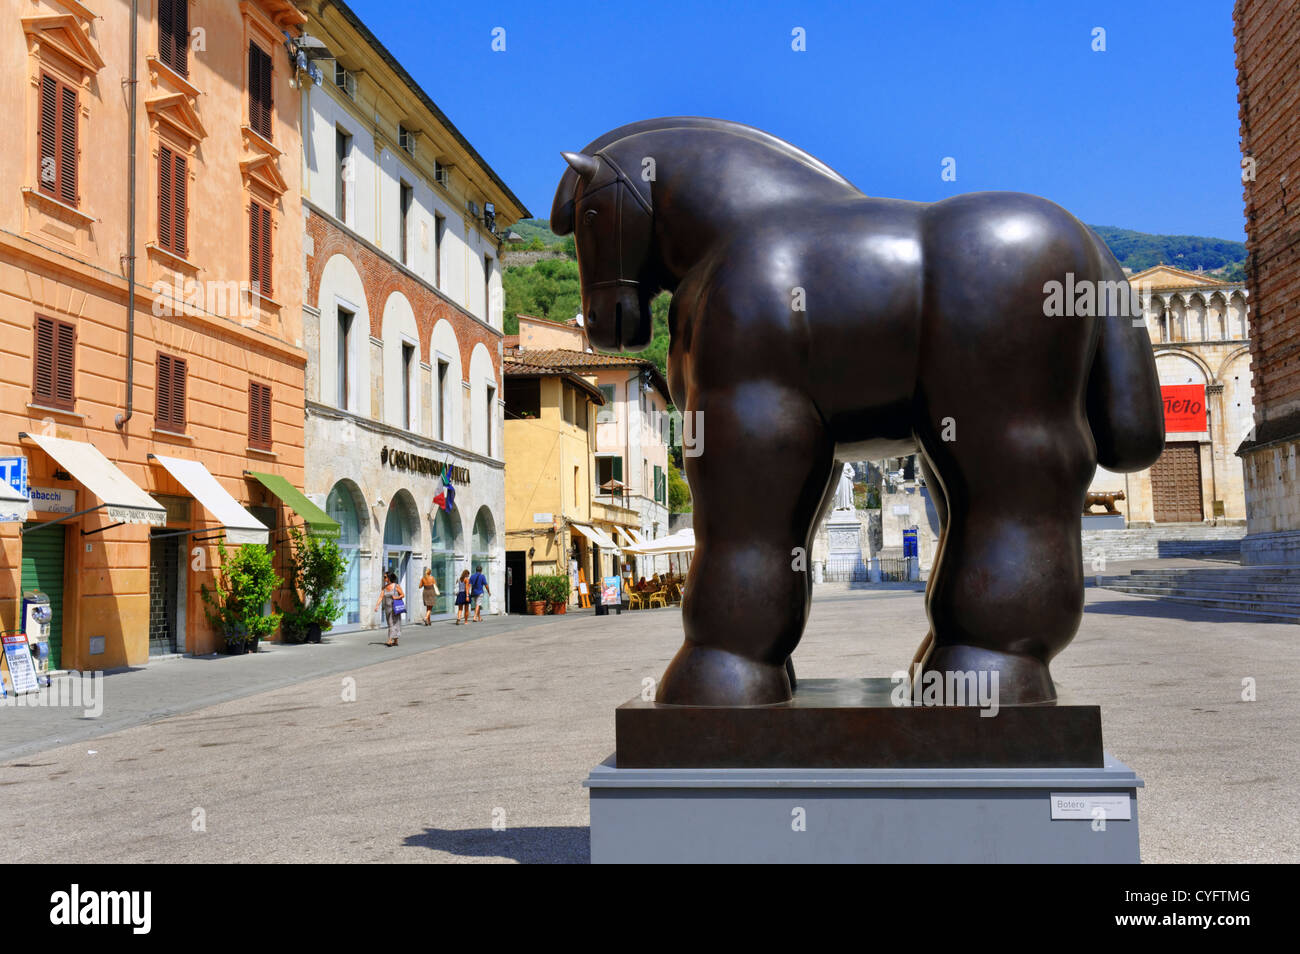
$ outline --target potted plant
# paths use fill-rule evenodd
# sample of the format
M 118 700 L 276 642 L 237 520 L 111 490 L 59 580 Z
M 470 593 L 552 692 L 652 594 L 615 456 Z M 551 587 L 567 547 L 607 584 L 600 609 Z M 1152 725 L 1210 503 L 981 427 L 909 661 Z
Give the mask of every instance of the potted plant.
M 567 605 L 571 589 L 570 578 L 564 574 L 550 576 L 548 586 L 548 600 L 550 604 L 550 611 L 555 614 L 567 614 Z
M 208 622 L 225 637 L 227 653 L 256 652 L 260 639 L 273 633 L 282 615 L 276 612 L 265 614 L 264 608 L 283 580 L 274 572 L 272 553 L 266 546 L 251 544 L 242 545 L 231 554 L 222 542 L 218 542 L 219 564 L 216 569 L 212 587 L 202 584 L 201 593 Z
M 533 574 L 526 580 L 526 599 L 529 615 L 543 615 L 550 599 L 549 592 L 548 576 L 540 574 Z
M 288 642 L 320 642 L 322 632 L 332 628 L 333 622 L 344 610 L 341 594 L 346 577 L 347 561 L 337 544 L 332 540 L 306 534 L 297 528 L 290 528 L 293 550 L 291 567 L 292 581 L 292 604 L 284 613 L 283 633 Z

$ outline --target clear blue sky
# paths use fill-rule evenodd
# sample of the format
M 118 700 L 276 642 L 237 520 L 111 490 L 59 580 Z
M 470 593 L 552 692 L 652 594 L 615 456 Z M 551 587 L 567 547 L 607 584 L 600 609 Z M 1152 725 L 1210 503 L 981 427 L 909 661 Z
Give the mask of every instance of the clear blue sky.
M 1231 0 L 966 0 L 835 3 L 695 3 L 655 0 L 631 3 L 555 0 L 483 4 L 350 0 L 353 8 L 537 217 L 546 218 L 563 163 L 558 156 L 625 122 L 661 115 L 710 115 L 754 124 L 800 145 L 833 166 L 867 194 L 930 201 L 960 192 L 1002 188 L 1045 195 L 1090 223 L 1156 232 L 1244 239 Z M 941 182 L 941 159 L 957 159 L 957 181 Z M 795 26 L 806 29 L 806 53 L 790 49 Z M 1091 50 L 1094 27 L 1106 29 L 1106 52 Z M 505 29 L 505 52 L 490 49 L 495 27 Z

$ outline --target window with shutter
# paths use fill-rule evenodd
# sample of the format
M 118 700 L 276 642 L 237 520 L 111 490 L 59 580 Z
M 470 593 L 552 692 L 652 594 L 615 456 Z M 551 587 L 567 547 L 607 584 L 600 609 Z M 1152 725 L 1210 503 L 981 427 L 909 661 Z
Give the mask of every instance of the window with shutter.
M 272 449 L 271 404 L 271 388 L 267 385 L 256 382 L 250 382 L 249 389 L 249 447 L 268 451 Z
M 48 74 L 42 72 L 39 126 L 38 134 L 40 167 L 38 171 L 39 187 L 42 192 L 69 205 L 77 205 L 77 93 L 72 87 Z
M 187 228 L 186 190 L 187 160 L 165 145 L 160 145 L 159 154 L 159 242 L 160 246 L 180 256 L 186 256 Z
M 272 256 L 271 215 L 270 208 L 251 200 L 249 212 L 249 244 L 250 280 L 258 294 L 268 297 L 272 296 Z
M 272 66 L 271 57 L 254 43 L 249 45 L 249 74 L 248 79 L 250 108 L 249 112 L 251 128 L 265 139 L 271 140 L 272 90 L 271 82 Z
M 159 57 L 162 62 L 182 76 L 188 76 L 188 49 L 189 37 L 188 14 L 188 0 L 159 0 L 158 14 L 159 20 Z
M 155 422 L 156 428 L 180 432 L 184 432 L 186 419 L 185 409 L 186 393 L 187 362 L 183 359 L 160 353 L 157 356 L 157 380 Z
M 33 360 L 34 367 L 33 398 L 35 403 L 72 411 L 75 403 L 74 376 L 75 352 L 75 325 L 38 315 L 35 322 Z

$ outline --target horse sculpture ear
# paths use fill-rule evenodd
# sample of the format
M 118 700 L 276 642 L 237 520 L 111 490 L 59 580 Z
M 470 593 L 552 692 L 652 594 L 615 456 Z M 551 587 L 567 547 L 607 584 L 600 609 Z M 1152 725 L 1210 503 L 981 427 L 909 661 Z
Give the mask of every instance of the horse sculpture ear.
M 599 167 L 595 157 L 582 153 L 563 152 L 562 156 L 570 166 L 563 175 L 554 200 L 551 214 L 550 227 L 554 234 L 563 236 L 573 232 L 574 196 L 579 180 L 589 181 Z

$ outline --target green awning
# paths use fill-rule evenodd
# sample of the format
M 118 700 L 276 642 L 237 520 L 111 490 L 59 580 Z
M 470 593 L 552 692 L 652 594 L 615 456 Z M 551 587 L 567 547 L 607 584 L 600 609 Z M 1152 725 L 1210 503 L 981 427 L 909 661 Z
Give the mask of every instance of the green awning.
M 245 471 L 246 476 L 254 478 L 300 517 L 306 525 L 308 533 L 315 536 L 336 538 L 340 536 L 341 530 L 340 524 L 331 518 L 320 508 L 282 476 L 249 471 Z

